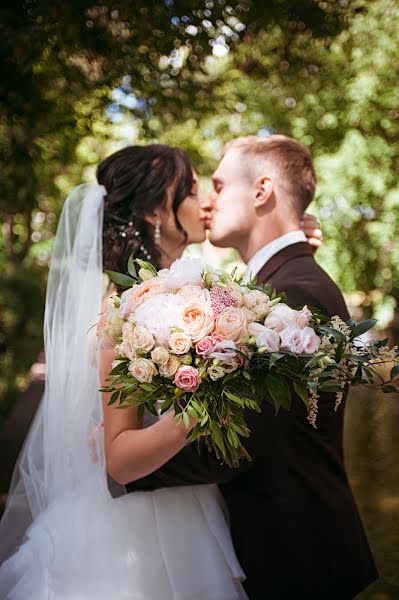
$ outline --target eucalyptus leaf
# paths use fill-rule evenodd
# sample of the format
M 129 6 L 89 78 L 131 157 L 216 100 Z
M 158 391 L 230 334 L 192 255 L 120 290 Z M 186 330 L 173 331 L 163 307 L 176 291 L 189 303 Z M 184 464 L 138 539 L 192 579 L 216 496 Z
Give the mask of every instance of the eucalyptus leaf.
M 353 330 L 351 336 L 353 338 L 357 337 L 365 333 L 371 329 L 373 327 L 374 327 L 378 320 L 374 319 L 368 319 L 358 324 Z
M 136 281 L 132 277 L 110 270 L 105 270 L 105 272 L 109 277 L 112 281 L 118 285 L 125 287 L 131 287 Z

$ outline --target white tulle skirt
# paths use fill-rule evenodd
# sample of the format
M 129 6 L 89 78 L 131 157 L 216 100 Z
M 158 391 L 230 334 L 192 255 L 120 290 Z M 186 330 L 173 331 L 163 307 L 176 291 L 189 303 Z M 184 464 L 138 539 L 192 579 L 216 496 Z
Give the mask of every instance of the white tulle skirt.
M 81 489 L 79 498 L 65 497 L 36 519 L 29 531 L 25 542 L 14 555 L 3 564 L 0 570 L 0 590 L 7 591 L 2 600 L 240 600 L 247 598 L 240 583 L 244 576 L 234 552 L 219 490 L 213 485 L 167 488 L 152 492 L 131 493 L 116 499 L 107 498 L 108 506 L 96 506 L 91 489 L 87 494 Z M 107 519 L 96 517 L 105 514 Z

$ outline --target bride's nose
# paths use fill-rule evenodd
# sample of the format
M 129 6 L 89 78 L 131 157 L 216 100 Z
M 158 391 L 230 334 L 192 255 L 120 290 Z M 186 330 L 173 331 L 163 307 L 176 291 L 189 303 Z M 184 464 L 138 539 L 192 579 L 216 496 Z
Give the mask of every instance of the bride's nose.
M 200 197 L 199 201 L 199 205 L 202 210 L 206 212 L 208 212 L 212 210 L 213 206 L 212 200 L 210 196 L 206 194 L 201 194 Z

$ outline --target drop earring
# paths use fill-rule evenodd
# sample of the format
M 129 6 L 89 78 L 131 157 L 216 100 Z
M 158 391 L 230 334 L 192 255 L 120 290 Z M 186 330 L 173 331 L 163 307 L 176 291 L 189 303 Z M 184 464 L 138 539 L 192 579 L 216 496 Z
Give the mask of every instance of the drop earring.
M 155 244 L 158 246 L 160 246 L 161 242 L 161 222 L 158 218 L 155 223 L 154 240 Z

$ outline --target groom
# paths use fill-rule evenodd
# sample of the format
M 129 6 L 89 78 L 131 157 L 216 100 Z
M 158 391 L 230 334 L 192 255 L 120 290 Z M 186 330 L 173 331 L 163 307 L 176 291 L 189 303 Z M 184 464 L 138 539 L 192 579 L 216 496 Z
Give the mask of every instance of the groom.
M 127 486 L 128 492 L 189 484 L 218 483 L 229 510 L 232 535 L 237 554 L 247 577 L 244 586 L 251 600 L 344 600 L 352 598 L 376 578 L 377 574 L 344 468 L 342 443 L 344 404 L 334 413 L 335 396 L 325 393 L 320 396 L 316 430 L 308 423 L 305 404 L 296 396 L 289 412 L 282 410 L 275 416 L 273 407 L 265 402 L 261 414 L 251 413 L 246 418 L 252 434 L 245 444 L 253 460 L 233 469 L 221 464 L 206 448 L 192 443 L 156 472 Z M 338 315 L 345 320 L 349 318 L 343 298 L 338 288 L 317 264 L 300 228 L 300 218 L 314 196 L 315 175 L 310 154 L 304 146 L 290 138 L 275 135 L 264 139 L 242 138 L 229 144 L 213 177 L 213 211 L 210 224 L 211 240 L 216 246 L 237 248 L 247 265 L 246 279 L 257 276 L 258 282 L 270 282 L 277 291 L 286 291 L 288 305 L 294 307 L 305 304 L 316 305 L 329 316 Z

